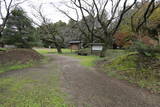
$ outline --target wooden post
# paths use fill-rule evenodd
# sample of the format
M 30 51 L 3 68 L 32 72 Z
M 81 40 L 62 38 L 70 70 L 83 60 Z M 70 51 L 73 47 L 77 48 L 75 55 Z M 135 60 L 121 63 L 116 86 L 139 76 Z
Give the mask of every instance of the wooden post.
M 140 34 L 141 34 L 140 31 L 138 31 L 139 41 L 142 41 L 142 38 Z
M 93 54 L 93 49 L 92 51 L 93 44 L 91 44 L 91 54 Z
M 72 52 L 72 44 L 71 46 L 71 54 Z
M 160 44 L 160 32 L 159 30 L 158 34 L 159 46 Z

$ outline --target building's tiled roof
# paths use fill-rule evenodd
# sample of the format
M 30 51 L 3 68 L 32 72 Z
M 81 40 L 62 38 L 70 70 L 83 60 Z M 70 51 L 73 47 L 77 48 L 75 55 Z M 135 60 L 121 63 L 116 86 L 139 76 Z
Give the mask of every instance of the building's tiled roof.
M 69 44 L 77 44 L 81 43 L 81 41 L 70 41 Z
M 88 44 L 91 45 L 94 46 L 92 45 L 97 46 L 101 46 L 105 44 L 102 43 L 92 43 Z

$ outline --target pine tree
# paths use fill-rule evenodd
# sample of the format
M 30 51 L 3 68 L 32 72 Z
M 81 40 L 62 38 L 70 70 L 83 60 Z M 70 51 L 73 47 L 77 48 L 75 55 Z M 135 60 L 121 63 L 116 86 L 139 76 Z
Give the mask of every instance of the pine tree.
M 4 34 L 4 38 L 3 38 L 6 44 L 10 44 L 15 45 L 20 48 L 29 48 L 33 46 L 35 39 L 33 35 L 34 29 L 33 25 L 32 27 L 32 22 L 23 10 L 22 8 L 15 8 L 11 13 L 7 22 Z

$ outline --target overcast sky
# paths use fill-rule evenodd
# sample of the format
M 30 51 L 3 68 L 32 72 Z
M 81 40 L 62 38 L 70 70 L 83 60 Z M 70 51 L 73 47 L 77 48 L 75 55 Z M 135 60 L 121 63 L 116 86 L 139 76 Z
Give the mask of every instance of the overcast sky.
M 33 9 L 30 7 L 34 6 L 38 8 L 38 7 L 41 3 L 45 4 L 43 6 L 43 13 L 47 18 L 51 20 L 51 22 L 56 22 L 60 20 L 65 21 L 63 22 L 68 22 L 69 18 L 67 17 L 56 9 L 57 8 L 52 7 L 54 6 L 50 4 L 52 2 L 53 3 L 58 7 L 62 9 L 65 9 L 65 10 L 65 11 L 69 11 L 70 10 L 66 10 L 67 8 L 65 8 L 65 7 L 62 2 L 66 2 L 70 0 L 28 0 L 28 1 L 22 4 L 21 5 L 21 6 L 27 13 L 31 18 L 35 18 L 31 15 L 34 13 L 35 13 Z M 74 16 L 73 12 L 71 15 Z
M 76 17 L 74 12 L 65 7 L 63 3 L 61 2 L 68 2 L 71 0 L 28 0 L 28 1 L 22 4 L 21 6 L 27 13 L 30 17 L 35 19 L 37 19 L 33 17 L 32 14 L 35 13 L 31 7 L 33 5 L 37 7 L 41 4 L 43 3 L 44 4 L 43 9 L 43 13 L 47 18 L 51 20 L 52 23 L 53 21 L 53 23 L 58 21 L 61 20 L 65 22 L 68 22 L 69 18 L 65 16 L 65 15 L 60 12 L 50 4 L 51 2 L 59 8 L 62 8 L 60 9 L 67 11 L 65 12 L 69 12 L 72 17 Z M 128 4 L 129 3 L 133 2 L 133 0 L 128 0 Z M 108 9 L 110 5 L 108 5 L 107 7 Z M 117 0 L 113 0 L 115 1 Z

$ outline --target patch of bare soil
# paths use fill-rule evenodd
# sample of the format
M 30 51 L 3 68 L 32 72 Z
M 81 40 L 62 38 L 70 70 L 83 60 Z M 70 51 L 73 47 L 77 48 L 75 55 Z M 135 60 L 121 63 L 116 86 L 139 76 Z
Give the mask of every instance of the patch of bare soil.
M 131 85 L 127 83 L 124 81 L 119 80 L 109 77 L 103 73 L 99 72 L 98 72 L 93 68 L 86 68 L 80 65 L 78 60 L 71 57 L 65 56 L 59 56 L 55 55 L 55 60 L 58 65 L 62 75 L 61 78 L 61 86 L 64 92 L 68 93 L 70 95 L 70 99 L 67 99 L 72 102 L 77 106 L 75 107 L 160 107 L 160 96 L 158 95 L 152 94 L 145 90 Z
M 20 63 L 24 64 L 28 62 L 29 61 L 35 61 L 40 60 L 43 56 L 41 55 L 37 52 L 31 49 L 13 49 L 9 50 L 0 52 L 0 64 L 7 64 L 16 63 Z

